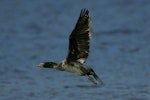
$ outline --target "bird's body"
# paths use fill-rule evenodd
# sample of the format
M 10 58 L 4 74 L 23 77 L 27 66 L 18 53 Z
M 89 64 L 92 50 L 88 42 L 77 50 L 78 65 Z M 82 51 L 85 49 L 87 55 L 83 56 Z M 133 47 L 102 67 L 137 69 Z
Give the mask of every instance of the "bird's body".
M 91 76 L 90 78 L 90 75 L 94 75 L 92 76 L 102 84 L 103 83 L 100 79 L 96 74 L 93 69 L 89 67 L 84 64 L 87 57 L 88 57 L 89 51 L 89 47 L 91 35 L 92 35 L 91 20 L 88 14 L 89 13 L 87 9 L 84 9 L 83 11 L 82 9 L 78 20 L 76 25 L 69 38 L 69 49 L 68 53 L 67 58 L 62 61 L 62 62 L 58 64 L 53 62 L 47 62 L 41 63 L 37 66 L 40 66 L 46 68 L 51 68 L 62 71 L 66 71 L 69 72 L 74 73 L 81 76 L 87 76 L 89 80 L 95 84 L 97 84 Z
M 90 73 L 91 69 L 91 68 L 83 64 L 76 62 L 72 62 L 68 63 L 65 61 L 61 62 L 58 66 L 58 68 L 60 68 L 65 71 L 71 72 L 81 76 L 85 75 L 86 72 L 87 74 Z

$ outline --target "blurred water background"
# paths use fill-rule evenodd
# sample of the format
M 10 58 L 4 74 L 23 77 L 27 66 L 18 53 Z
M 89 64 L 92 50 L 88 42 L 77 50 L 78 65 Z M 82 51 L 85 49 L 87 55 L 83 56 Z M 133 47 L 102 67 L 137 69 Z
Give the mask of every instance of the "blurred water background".
M 30 0 L 0 0 L 0 100 L 73 100 L 150 100 L 150 27 L 150 1 L 146 0 L 69 0 Z M 35 66 L 37 64 L 44 61 L 52 61 L 59 62 L 65 58 L 68 50 L 68 37 L 73 29 L 82 8 L 85 8 L 89 9 L 92 20 L 93 33 L 91 43 L 90 54 L 86 64 L 92 67 L 105 83 L 105 85 L 100 87 L 93 87 L 93 84 L 85 77 L 80 77 L 70 73 L 57 71 L 50 69 L 42 69 Z

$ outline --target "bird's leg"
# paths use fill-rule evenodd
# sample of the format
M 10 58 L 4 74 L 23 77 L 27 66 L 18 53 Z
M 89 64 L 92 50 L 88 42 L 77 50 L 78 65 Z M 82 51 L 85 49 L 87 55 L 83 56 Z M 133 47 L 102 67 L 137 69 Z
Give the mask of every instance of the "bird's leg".
M 98 84 L 94 81 L 94 79 L 93 78 L 86 74 L 87 78 L 93 83 L 96 85 Z

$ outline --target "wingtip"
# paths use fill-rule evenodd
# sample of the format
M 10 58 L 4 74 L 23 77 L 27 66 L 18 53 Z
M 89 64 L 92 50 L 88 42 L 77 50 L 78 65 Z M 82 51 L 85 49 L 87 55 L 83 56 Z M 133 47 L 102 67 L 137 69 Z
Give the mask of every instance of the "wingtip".
M 81 12 L 80 16 L 88 15 L 89 14 L 89 10 L 86 8 L 85 8 L 81 10 Z
M 86 8 L 82 9 L 82 11 L 86 12 L 90 11 Z

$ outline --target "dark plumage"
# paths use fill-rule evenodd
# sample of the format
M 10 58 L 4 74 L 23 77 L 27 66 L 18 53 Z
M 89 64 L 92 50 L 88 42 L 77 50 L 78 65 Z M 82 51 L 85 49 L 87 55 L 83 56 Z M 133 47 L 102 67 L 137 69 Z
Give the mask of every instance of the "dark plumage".
M 97 76 L 93 69 L 89 67 L 84 64 L 86 59 L 87 59 L 89 52 L 90 39 L 92 34 L 91 21 L 90 17 L 89 16 L 89 11 L 86 9 L 82 9 L 81 12 L 75 27 L 71 34 L 69 38 L 69 49 L 68 54 L 66 59 L 61 62 L 62 63 L 57 64 L 53 62 L 44 62 L 39 64 L 38 66 L 46 68 L 52 68 L 57 70 L 66 71 L 70 72 L 75 73 L 82 76 L 87 76 L 89 80 L 95 84 L 97 84 L 93 78 L 89 76 L 92 75 L 98 82 L 99 80 L 100 84 L 103 84 L 102 80 Z

